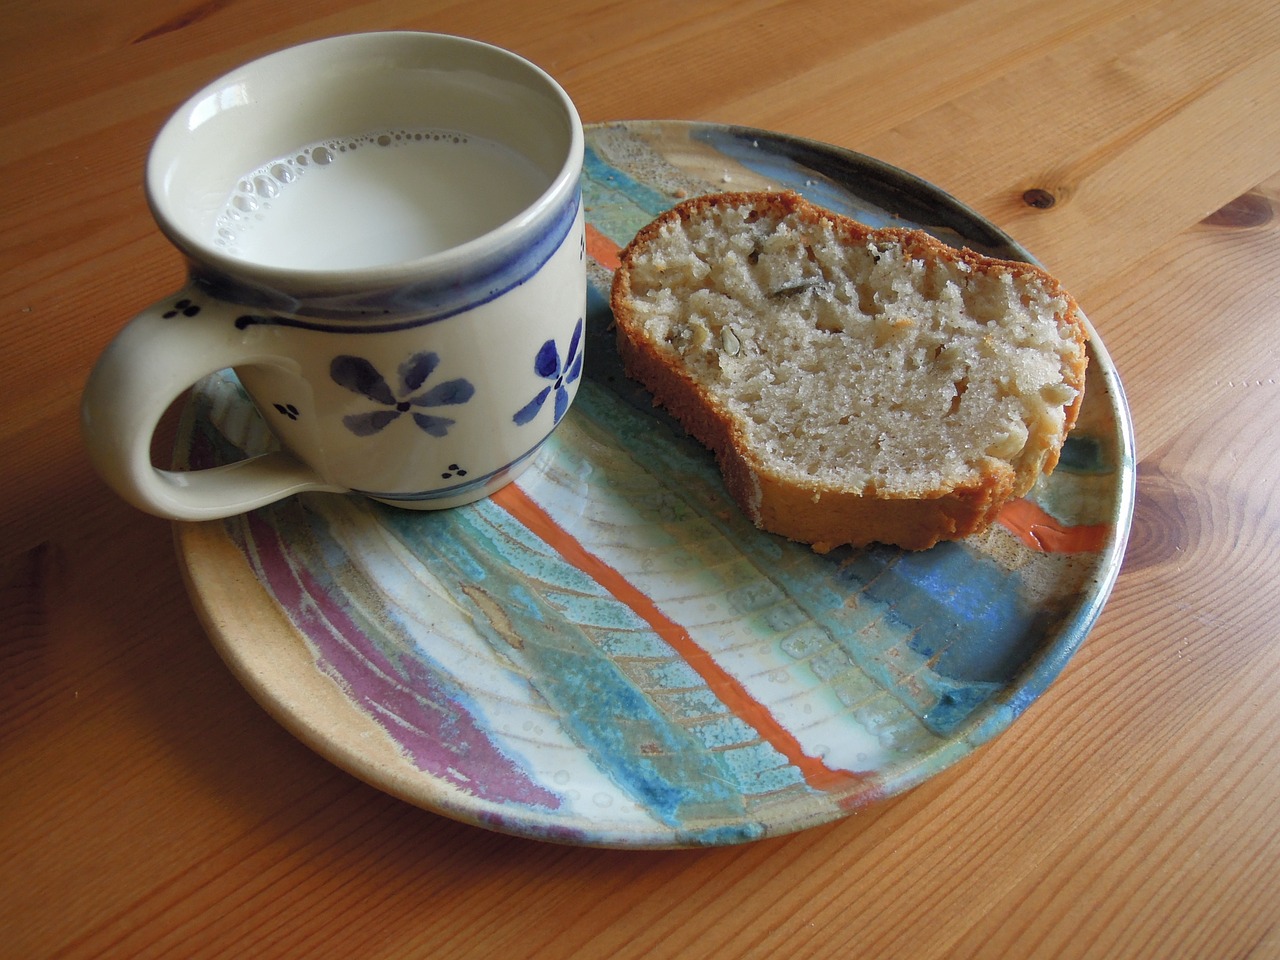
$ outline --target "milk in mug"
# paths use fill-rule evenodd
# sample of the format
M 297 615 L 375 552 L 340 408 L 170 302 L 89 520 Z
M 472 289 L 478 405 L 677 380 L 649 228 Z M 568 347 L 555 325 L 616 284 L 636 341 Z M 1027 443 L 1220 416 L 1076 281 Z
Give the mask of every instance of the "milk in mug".
M 215 245 L 237 258 L 267 266 L 288 269 L 316 269 L 377 267 L 410 261 L 460 245 L 499 226 L 536 201 L 552 179 L 529 159 L 497 142 L 450 130 L 393 130 L 307 144 L 239 178 L 216 224 Z

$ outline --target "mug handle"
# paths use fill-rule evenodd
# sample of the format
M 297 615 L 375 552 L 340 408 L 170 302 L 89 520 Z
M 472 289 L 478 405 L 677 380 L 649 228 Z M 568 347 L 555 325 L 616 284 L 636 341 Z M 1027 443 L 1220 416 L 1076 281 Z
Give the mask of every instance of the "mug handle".
M 233 319 L 243 308 L 205 296 L 191 285 L 143 310 L 127 324 L 99 358 L 86 384 L 81 405 L 82 432 L 93 466 L 118 494 L 135 506 L 154 515 L 177 520 L 212 520 L 239 514 L 303 491 L 346 492 L 346 488 L 327 483 L 311 468 L 287 452 L 278 451 L 215 467 L 185 472 L 156 468 L 151 461 L 151 440 L 163 414 L 183 392 L 203 377 L 232 366 L 268 365 L 297 370 L 294 361 L 272 352 L 237 328 Z

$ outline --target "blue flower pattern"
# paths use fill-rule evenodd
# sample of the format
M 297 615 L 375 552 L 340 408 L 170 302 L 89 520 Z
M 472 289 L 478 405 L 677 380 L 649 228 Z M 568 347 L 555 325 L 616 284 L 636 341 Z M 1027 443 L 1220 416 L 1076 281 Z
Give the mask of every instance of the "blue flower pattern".
M 557 424 L 569 407 L 570 397 L 566 386 L 579 379 L 583 368 L 583 356 L 582 345 L 584 325 L 581 317 L 575 326 L 565 358 L 562 362 L 555 340 L 550 338 L 541 346 L 534 360 L 534 371 L 540 378 L 550 381 L 532 400 L 513 415 L 513 421 L 518 425 L 527 424 L 534 419 L 548 399 L 554 394 L 554 414 L 553 425 Z
M 370 436 L 379 432 L 405 413 L 410 413 L 416 425 L 430 436 L 444 437 L 456 421 L 447 417 L 421 411 L 428 408 L 466 403 L 474 394 L 474 387 L 467 379 L 459 378 L 439 383 L 425 390 L 420 390 L 439 365 L 440 359 L 435 352 L 422 352 L 413 355 L 397 369 L 399 391 L 394 392 L 381 373 L 366 359 L 350 355 L 336 356 L 331 363 L 330 374 L 334 382 L 379 404 L 383 409 L 343 416 L 343 424 L 358 436 Z

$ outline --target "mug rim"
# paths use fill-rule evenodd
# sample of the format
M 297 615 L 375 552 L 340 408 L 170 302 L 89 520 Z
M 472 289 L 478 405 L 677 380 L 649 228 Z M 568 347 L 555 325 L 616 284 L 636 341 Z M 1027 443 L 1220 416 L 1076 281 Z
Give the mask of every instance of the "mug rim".
M 227 70 L 185 99 L 170 115 L 149 147 L 144 191 L 154 219 L 171 242 L 199 267 L 214 270 L 229 278 L 243 277 L 255 286 L 282 291 L 298 285 L 315 292 L 328 286 L 385 288 L 467 268 L 513 243 L 518 235 L 546 218 L 557 218 L 561 207 L 578 190 L 585 141 L 581 119 L 566 91 L 548 72 L 519 54 L 490 43 L 462 36 L 424 31 L 361 31 L 319 38 L 276 50 Z M 515 63 L 539 80 L 562 108 L 571 133 L 560 169 L 537 198 L 499 225 L 461 243 L 427 255 L 381 264 L 345 267 L 299 267 L 274 265 L 233 256 L 180 225 L 167 209 L 164 187 L 164 163 L 173 140 L 182 136 L 196 107 L 243 73 L 263 70 L 272 61 L 292 56 L 308 48 L 349 45 L 354 42 L 392 43 L 408 40 L 441 43 L 483 51 Z

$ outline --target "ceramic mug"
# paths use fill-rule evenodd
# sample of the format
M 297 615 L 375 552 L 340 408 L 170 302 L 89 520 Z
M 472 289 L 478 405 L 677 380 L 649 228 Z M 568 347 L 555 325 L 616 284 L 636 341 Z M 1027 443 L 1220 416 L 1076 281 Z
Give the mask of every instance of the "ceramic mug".
M 82 404 L 82 427 L 92 462 L 117 493 L 146 512 L 177 519 L 210 519 L 237 514 L 305 490 L 357 492 L 401 507 L 447 508 L 484 497 L 516 477 L 558 423 L 573 400 L 582 366 L 586 284 L 580 178 L 583 152 L 582 124 L 569 97 L 546 72 L 510 52 L 470 40 L 424 32 L 352 34 L 303 44 L 259 59 L 217 80 L 188 100 L 162 128 L 149 154 L 145 188 L 157 224 L 188 261 L 188 283 L 136 316 L 106 349 L 88 380 Z M 213 469 L 168 472 L 151 462 L 152 435 L 167 408 L 201 377 L 231 367 L 280 443 L 277 451 Z

